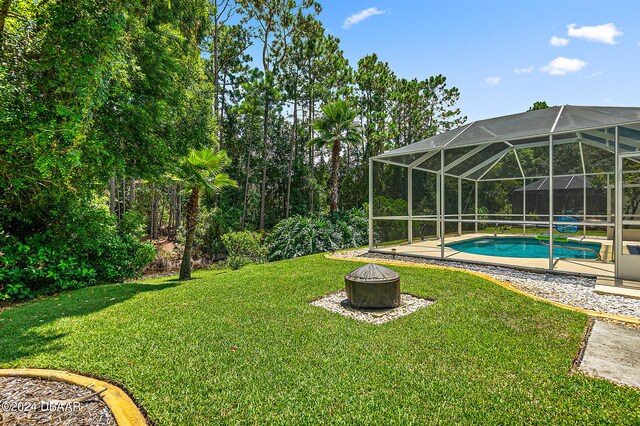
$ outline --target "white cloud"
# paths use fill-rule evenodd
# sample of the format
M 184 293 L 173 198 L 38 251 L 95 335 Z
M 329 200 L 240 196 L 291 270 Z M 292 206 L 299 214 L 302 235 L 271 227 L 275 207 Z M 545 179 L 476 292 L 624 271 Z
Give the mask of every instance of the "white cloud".
M 362 21 L 372 16 L 384 14 L 387 12 L 385 10 L 381 10 L 376 7 L 372 7 L 367 9 L 366 9 L 356 13 L 346 18 L 343 25 L 343 29 L 348 29 Z
M 554 36 L 550 39 L 550 44 L 557 47 L 563 47 L 568 45 L 570 40 L 565 38 Z
M 564 76 L 565 74 L 576 72 L 587 66 L 587 63 L 581 60 L 576 58 L 572 58 L 558 57 L 550 62 L 545 66 L 540 68 L 541 71 L 549 74 L 550 75 Z
M 529 74 L 533 71 L 534 67 L 532 66 L 528 66 L 530 67 L 516 68 L 512 71 L 517 74 Z
M 605 24 L 594 26 L 585 26 L 579 27 L 575 24 L 568 25 L 568 34 L 570 37 L 583 38 L 589 41 L 600 42 L 608 44 L 616 44 L 617 42 L 616 37 L 623 35 L 612 22 Z
M 484 80 L 487 85 L 492 86 L 497 86 L 501 81 L 501 77 L 497 76 L 492 76 L 494 77 L 489 77 Z

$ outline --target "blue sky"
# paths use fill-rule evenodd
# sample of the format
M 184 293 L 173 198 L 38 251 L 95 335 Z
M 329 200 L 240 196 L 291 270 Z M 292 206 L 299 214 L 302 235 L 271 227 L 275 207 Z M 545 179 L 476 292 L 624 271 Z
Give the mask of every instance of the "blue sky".
M 320 16 L 328 32 L 340 38 L 345 55 L 354 68 L 361 57 L 374 52 L 401 77 L 423 79 L 436 74 L 446 75 L 449 86 L 457 86 L 461 90 L 460 107 L 470 121 L 524 111 L 535 101 L 545 101 L 550 105 L 572 104 L 579 105 L 640 106 L 640 0 L 555 0 L 512 1 L 408 0 L 322 0 L 323 11 Z

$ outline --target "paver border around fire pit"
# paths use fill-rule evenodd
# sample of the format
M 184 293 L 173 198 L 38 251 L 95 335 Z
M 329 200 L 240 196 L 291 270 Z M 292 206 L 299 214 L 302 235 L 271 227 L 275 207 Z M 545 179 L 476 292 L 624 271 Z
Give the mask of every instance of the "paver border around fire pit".
M 65 371 L 45 369 L 17 368 L 19 369 L 0 369 L 0 376 L 5 377 L 19 377 L 45 379 L 64 382 L 88 388 L 96 392 L 106 388 L 106 390 L 100 394 L 100 396 L 111 412 L 116 422 L 120 426 L 147 426 L 148 423 L 140 410 L 133 401 L 123 390 L 116 386 L 107 382 L 73 373 Z

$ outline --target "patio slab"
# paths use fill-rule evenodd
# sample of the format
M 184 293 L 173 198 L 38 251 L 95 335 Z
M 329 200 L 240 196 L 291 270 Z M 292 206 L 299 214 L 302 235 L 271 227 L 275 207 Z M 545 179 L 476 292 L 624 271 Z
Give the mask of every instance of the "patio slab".
M 633 329 L 596 320 L 589 338 L 579 367 L 582 371 L 619 383 L 640 388 L 640 329 Z

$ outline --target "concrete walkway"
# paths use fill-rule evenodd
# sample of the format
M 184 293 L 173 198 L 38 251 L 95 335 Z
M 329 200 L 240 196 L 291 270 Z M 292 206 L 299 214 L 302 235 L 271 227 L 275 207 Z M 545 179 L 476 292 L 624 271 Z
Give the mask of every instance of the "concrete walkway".
M 586 346 L 583 358 L 579 367 L 582 371 L 620 383 L 640 388 L 640 330 L 611 324 L 596 320 Z

